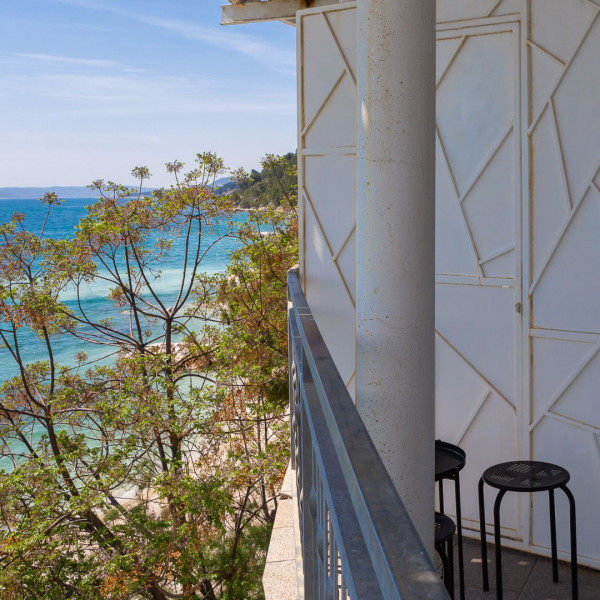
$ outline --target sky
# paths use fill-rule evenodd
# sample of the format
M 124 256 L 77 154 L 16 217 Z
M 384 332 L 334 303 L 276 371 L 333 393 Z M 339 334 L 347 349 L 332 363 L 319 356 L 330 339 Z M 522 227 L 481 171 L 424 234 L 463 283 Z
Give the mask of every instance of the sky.
M 222 0 L 0 0 L 0 187 L 74 185 L 86 185 L 99 178 L 125 184 L 134 183 L 129 171 L 136 166 L 148 166 L 153 175 L 149 184 L 157 187 L 173 183 L 164 168 L 164 163 L 179 160 L 192 168 L 196 152 L 212 151 L 222 157 L 228 167 L 257 168 L 265 153 L 283 154 L 296 149 L 295 28 L 281 23 L 265 23 L 224 27 L 220 25 Z

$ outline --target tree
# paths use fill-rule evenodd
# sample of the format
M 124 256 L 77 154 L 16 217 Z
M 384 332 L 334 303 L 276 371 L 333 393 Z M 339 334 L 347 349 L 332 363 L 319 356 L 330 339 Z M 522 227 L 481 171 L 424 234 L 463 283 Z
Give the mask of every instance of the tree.
M 197 166 L 187 174 L 178 160 L 166 165 L 177 181 L 171 188 L 144 195 L 141 187 L 150 174 L 144 166 L 132 170 L 140 183 L 135 190 L 98 180 L 92 186 L 101 194 L 70 240 L 53 240 L 24 230 L 22 214 L 0 227 L 0 338 L 20 370 L 0 388 L 0 453 L 13 467 L 0 477 L 0 588 L 3 598 L 260 598 L 255 576 L 273 517 L 275 488 L 286 458 L 281 381 L 286 380 L 281 317 L 270 314 L 285 308 L 285 300 L 264 302 L 271 295 L 284 293 L 284 272 L 295 260 L 292 225 L 276 214 L 268 216 L 270 236 L 261 235 L 250 225 L 235 233 L 232 224 L 222 225 L 231 209 L 228 198 L 213 196 L 211 189 L 224 164 L 214 154 L 197 154 Z M 204 277 L 199 270 L 208 248 L 202 234 L 220 220 L 223 236 L 239 235 L 244 245 L 235 256 L 228 277 Z M 66 335 L 115 355 L 113 364 L 90 364 L 83 353 L 75 367 L 56 364 L 55 341 Z M 167 257 L 179 252 L 181 277 L 175 293 L 165 296 L 160 290 L 160 269 Z M 83 299 L 87 285 L 100 283 L 108 287 L 106 318 L 94 318 Z M 44 343 L 46 360 L 25 365 L 22 352 L 23 327 L 34 331 Z M 50 194 L 44 198 L 50 212 L 59 199 Z M 60 300 L 66 289 L 76 297 L 72 304 Z M 128 328 L 118 323 L 125 312 Z M 287 249 L 279 252 L 277 235 Z M 184 240 L 176 249 L 174 239 Z
M 287 413 L 288 386 L 287 367 L 287 292 L 286 272 L 297 260 L 297 220 L 295 215 L 272 211 L 252 213 L 249 223 L 237 233 L 245 246 L 233 253 L 226 275 L 215 279 L 215 298 L 217 305 L 221 306 L 220 322 L 223 326 L 208 330 L 211 337 L 218 382 L 227 388 L 227 395 L 223 401 L 224 421 L 227 425 L 226 433 L 230 440 L 233 456 L 239 455 L 239 463 L 246 486 L 246 497 L 255 505 L 254 514 L 261 510 L 263 522 L 268 523 L 273 519 L 271 498 L 275 497 L 275 484 L 279 483 L 287 461 L 288 451 L 287 424 L 282 416 Z
M 261 162 L 262 169 L 260 173 L 254 169 L 249 173 L 243 169 L 233 170 L 233 177 L 237 188 L 231 195 L 235 204 L 244 207 L 281 207 L 285 210 L 295 212 L 296 199 L 295 194 L 297 174 L 297 158 L 296 153 L 289 153 L 283 156 L 278 156 L 267 153 Z M 231 183 L 225 187 L 216 189 L 217 194 L 222 190 L 230 190 Z

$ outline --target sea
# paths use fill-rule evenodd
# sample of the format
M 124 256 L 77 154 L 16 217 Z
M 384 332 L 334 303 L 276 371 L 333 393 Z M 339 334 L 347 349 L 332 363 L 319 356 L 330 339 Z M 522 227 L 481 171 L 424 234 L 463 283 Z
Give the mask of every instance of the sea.
M 232 251 L 239 247 L 239 242 L 233 237 L 219 238 L 226 232 L 226 221 L 230 220 L 237 224 L 243 224 L 247 219 L 247 213 L 241 211 L 226 219 L 215 221 L 210 231 L 203 233 L 203 246 L 206 251 L 200 270 L 210 274 L 225 271 Z M 86 207 L 94 202 L 94 198 L 65 199 L 62 204 L 53 206 L 45 229 L 44 237 L 65 239 L 72 236 L 78 223 L 86 214 Z M 104 346 L 91 345 L 66 334 L 55 338 L 53 343 L 56 363 L 67 367 L 76 365 L 75 355 L 85 351 L 89 364 L 110 362 L 113 358 L 113 350 Z M 180 264 L 184 248 L 184 238 L 174 239 L 170 253 L 162 264 L 160 277 L 154 284 L 166 305 L 176 298 L 181 280 Z M 0 203 L 0 224 L 9 221 L 15 211 L 25 214 L 24 227 L 33 232 L 40 233 L 48 208 L 37 199 L 22 199 L 16 200 L 2 199 Z M 105 318 L 110 303 L 106 298 L 108 288 L 100 284 L 88 286 L 83 296 L 83 306 L 87 314 L 93 319 Z M 28 363 L 48 359 L 43 344 L 33 333 L 22 329 L 19 333 L 24 360 Z M 0 347 L 0 383 L 17 374 L 18 370 L 7 349 Z M 115 327 L 122 330 L 129 329 L 129 312 L 116 310 L 111 311 Z M 75 290 L 66 290 L 60 298 L 67 304 L 75 307 Z

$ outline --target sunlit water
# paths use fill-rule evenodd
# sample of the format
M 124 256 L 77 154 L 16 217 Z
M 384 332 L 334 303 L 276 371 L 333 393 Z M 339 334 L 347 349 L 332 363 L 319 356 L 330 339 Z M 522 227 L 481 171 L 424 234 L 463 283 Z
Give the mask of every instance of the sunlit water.
M 114 360 L 114 348 L 89 344 L 70 335 L 60 335 L 53 339 L 54 360 L 58 365 L 71 366 L 76 364 L 75 356 L 81 352 L 87 353 L 89 364 L 102 364 Z M 203 248 L 207 248 L 218 240 L 216 244 L 210 248 L 202 260 L 200 271 L 210 274 L 226 270 L 230 252 L 240 246 L 234 237 L 218 239 L 227 231 L 226 219 L 214 222 L 211 231 L 203 231 Z M 114 317 L 113 326 L 118 330 L 129 332 L 130 316 L 128 312 L 113 306 L 107 298 L 108 286 L 102 282 L 86 287 L 80 295 L 84 309 L 92 321 L 109 316 Z M 86 214 L 86 207 L 94 202 L 93 198 L 65 200 L 63 204 L 53 207 L 43 235 L 47 238 L 66 238 L 72 236 L 76 225 Z M 153 288 L 160 296 L 163 303 L 168 306 L 176 299 L 181 281 L 181 267 L 184 249 L 184 238 L 175 239 L 166 261 L 160 264 L 160 278 L 153 282 Z M 48 208 L 35 199 L 23 200 L 0 200 L 0 223 L 8 222 L 15 211 L 25 214 L 24 227 L 35 233 L 40 232 Z M 27 363 L 49 359 L 43 343 L 28 330 L 18 332 L 23 360 Z M 19 373 L 17 366 L 6 348 L 0 348 L 0 383 Z M 62 293 L 61 298 L 69 307 L 76 308 L 76 294 L 72 288 Z M 238 212 L 231 219 L 236 225 L 247 221 L 247 213 Z M 0 470 L 10 471 L 13 465 L 8 458 L 1 458 Z M 36 427 L 33 431 L 32 442 L 36 445 L 44 431 Z M 11 449 L 18 452 L 22 444 L 12 441 Z M 160 330 L 154 325 L 154 333 L 160 334 Z M 192 329 L 200 327 L 191 324 Z
M 109 287 L 101 282 L 84 289 L 81 295 L 84 309 L 91 319 L 95 320 L 107 317 L 107 310 L 114 319 L 113 327 L 128 333 L 130 325 L 129 312 L 113 306 L 106 298 Z M 72 235 L 76 225 L 86 214 L 86 206 L 93 204 L 94 198 L 64 200 L 63 204 L 53 207 L 45 231 L 45 237 L 66 238 Z M 159 294 L 166 307 L 175 300 L 181 281 L 181 267 L 185 241 L 181 236 L 174 241 L 166 261 L 160 265 L 161 276 L 152 285 Z M 107 347 L 88 344 L 69 335 L 55 337 L 53 344 L 56 363 L 65 366 L 76 365 L 75 357 L 78 352 L 85 352 L 90 360 L 101 360 L 115 350 Z M 27 200 L 0 200 L 0 222 L 7 222 L 15 211 L 26 214 L 24 225 L 28 230 L 39 233 L 48 208 L 35 199 Z M 233 236 L 218 241 L 207 253 L 201 264 L 201 271 L 209 273 L 224 271 L 230 254 L 239 244 Z M 49 359 L 41 341 L 28 331 L 20 331 L 20 341 L 25 362 L 31 362 Z M 17 367 L 6 349 L 0 347 L 0 382 L 19 373 Z M 203 247 L 207 248 L 226 231 L 226 219 L 214 223 L 211 232 L 203 232 Z M 60 298 L 69 306 L 75 308 L 75 290 L 66 290 Z M 247 213 L 237 212 L 231 220 L 238 224 L 246 221 Z

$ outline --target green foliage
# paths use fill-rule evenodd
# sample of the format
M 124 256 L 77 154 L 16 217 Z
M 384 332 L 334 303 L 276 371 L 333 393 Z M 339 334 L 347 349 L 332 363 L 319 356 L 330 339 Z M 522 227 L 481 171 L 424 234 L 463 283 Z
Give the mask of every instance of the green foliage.
M 279 211 L 253 212 L 248 223 L 238 233 L 244 244 L 243 249 L 233 252 L 226 276 L 218 278 L 217 301 L 222 308 L 221 318 L 228 326 L 219 332 L 218 364 L 227 366 L 231 377 L 243 378 L 254 385 L 263 386 L 266 398 L 277 404 L 287 401 L 287 381 L 280 377 L 281 370 L 287 368 L 287 319 L 286 272 L 297 260 L 297 220 L 295 216 Z
M 287 354 L 285 272 L 297 259 L 295 213 L 271 210 L 252 214 L 247 225 L 236 231 L 230 223 L 224 235 L 238 235 L 243 247 L 233 254 L 227 275 L 209 277 L 201 273 L 203 233 L 232 210 L 231 199 L 211 193 L 213 182 L 223 170 L 223 161 L 211 153 L 202 153 L 188 173 L 178 160 L 166 165 L 176 184 L 147 196 L 141 186 L 150 174 L 145 166 L 132 170 L 140 183 L 136 189 L 98 180 L 91 185 L 100 195 L 69 240 L 53 240 L 24 230 L 22 214 L 0 226 L 0 340 L 19 367 L 20 374 L 0 386 L 0 457 L 13 466 L 0 474 L 0 594 L 1 598 L 154 599 L 261 599 L 260 576 L 288 451 L 286 418 Z M 75 367 L 56 364 L 54 346 L 57 335 L 69 335 L 88 345 L 103 346 L 115 357 L 112 365 L 89 364 L 85 351 L 78 354 Z M 177 299 L 166 301 L 159 291 L 160 270 L 176 235 L 186 238 Z M 102 282 L 108 289 L 105 319 L 92 320 L 82 301 L 70 309 L 60 300 L 66 286 L 80 298 L 89 282 Z M 46 357 L 31 365 L 22 361 L 23 327 L 31 328 L 44 342 Z M 125 310 L 130 316 L 129 332 L 115 328 L 110 315 Z M 266 157 L 265 170 L 289 169 L 288 158 Z M 50 195 L 43 199 L 49 211 L 60 199 Z M 293 206 L 293 189 L 286 196 Z
M 242 169 L 238 169 L 232 172 L 234 182 L 215 190 L 216 193 L 229 193 L 233 203 L 243 209 L 263 207 L 281 207 L 285 210 L 295 211 L 296 199 L 295 191 L 296 187 L 296 177 L 297 157 L 295 152 L 280 156 L 267 154 L 261 162 L 262 169 L 260 173 L 254 169 L 249 173 Z

